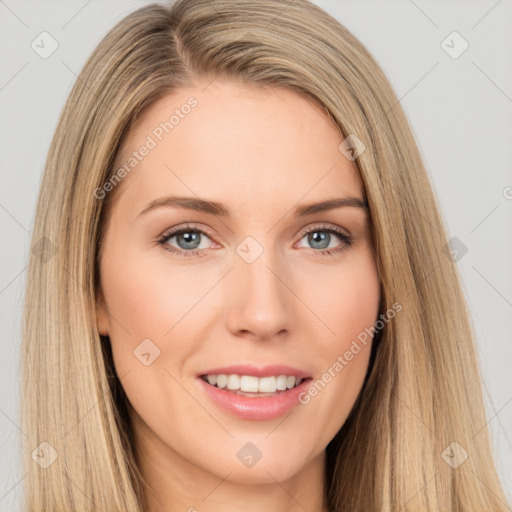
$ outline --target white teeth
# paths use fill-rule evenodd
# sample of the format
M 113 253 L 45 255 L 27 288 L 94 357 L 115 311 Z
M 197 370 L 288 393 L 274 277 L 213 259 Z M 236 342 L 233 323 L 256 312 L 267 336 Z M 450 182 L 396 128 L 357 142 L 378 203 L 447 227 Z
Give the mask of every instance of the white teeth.
M 259 378 L 254 376 L 233 374 L 227 375 L 223 374 L 215 375 L 207 375 L 204 379 L 210 384 L 222 389 L 226 388 L 232 391 L 239 390 L 243 392 L 275 393 L 277 391 L 284 391 L 299 385 L 303 379 L 292 376 L 281 375 L 277 376 L 271 376 Z
M 240 387 L 241 391 L 248 392 L 258 392 L 259 388 L 259 380 L 257 377 L 244 375 L 245 376 L 241 376 L 240 381 Z
M 230 390 L 236 390 L 240 389 L 240 377 L 237 375 L 228 375 L 227 380 L 227 388 Z
M 222 388 L 226 387 L 227 381 L 227 376 L 223 374 L 219 374 L 221 375 L 217 375 L 217 384 L 216 382 L 217 387 Z
M 281 375 L 276 378 L 276 389 L 282 391 L 287 389 L 287 378 L 285 375 Z
M 270 392 L 275 392 L 276 390 L 276 377 L 272 376 L 268 377 L 264 377 L 259 379 L 259 392 L 267 393 Z

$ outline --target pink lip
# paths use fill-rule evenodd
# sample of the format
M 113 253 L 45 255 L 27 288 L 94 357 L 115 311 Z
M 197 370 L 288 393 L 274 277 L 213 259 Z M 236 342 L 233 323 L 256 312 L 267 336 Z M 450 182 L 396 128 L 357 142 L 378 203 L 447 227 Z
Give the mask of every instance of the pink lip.
M 229 375 L 247 375 L 259 377 L 276 376 L 282 375 L 293 376 L 304 379 L 305 379 L 311 376 L 302 370 L 284 365 L 271 365 L 260 368 L 251 365 L 247 365 L 235 365 L 210 369 L 200 373 L 198 376 L 205 375 L 218 375 L 222 374 Z
M 227 374 L 250 375 L 261 377 L 273 375 L 293 375 L 297 376 L 304 375 L 304 380 L 294 388 L 279 392 L 275 396 L 255 397 L 239 395 L 235 392 L 217 388 L 211 385 L 200 377 L 196 379 L 202 387 L 209 398 L 218 406 L 229 413 L 245 420 L 262 421 L 275 419 L 287 413 L 300 403 L 297 397 L 309 387 L 312 379 L 300 371 L 282 366 L 271 366 L 260 370 L 244 365 L 245 366 L 212 369 L 206 373 L 211 374 Z

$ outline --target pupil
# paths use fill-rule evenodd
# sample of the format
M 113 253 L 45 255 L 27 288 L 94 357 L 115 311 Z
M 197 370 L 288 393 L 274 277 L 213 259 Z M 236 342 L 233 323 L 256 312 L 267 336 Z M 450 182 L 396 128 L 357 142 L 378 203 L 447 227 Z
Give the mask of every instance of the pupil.
M 192 249 L 197 248 L 199 240 L 199 233 L 190 232 L 187 232 L 177 235 L 177 241 L 181 248 L 188 249 Z M 180 240 L 184 240 L 184 247 L 181 243 L 180 245 Z
M 315 231 L 315 232 L 309 234 L 309 242 L 311 243 L 313 247 L 321 249 L 324 249 L 328 247 L 330 239 L 330 234 L 326 232 L 319 232 Z M 321 246 L 319 247 L 314 245 L 319 242 Z M 322 244 L 322 242 L 326 242 L 327 240 L 327 243 Z

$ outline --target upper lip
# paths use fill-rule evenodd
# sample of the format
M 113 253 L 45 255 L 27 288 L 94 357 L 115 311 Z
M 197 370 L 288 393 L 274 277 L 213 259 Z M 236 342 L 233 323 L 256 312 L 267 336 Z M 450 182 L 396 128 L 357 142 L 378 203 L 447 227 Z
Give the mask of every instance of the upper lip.
M 293 376 L 304 379 L 310 377 L 309 373 L 303 370 L 286 365 L 277 364 L 260 367 L 246 364 L 240 364 L 221 367 L 215 367 L 199 373 L 198 377 L 205 375 L 218 375 L 222 374 L 227 375 L 247 375 L 259 377 L 278 376 L 280 375 Z

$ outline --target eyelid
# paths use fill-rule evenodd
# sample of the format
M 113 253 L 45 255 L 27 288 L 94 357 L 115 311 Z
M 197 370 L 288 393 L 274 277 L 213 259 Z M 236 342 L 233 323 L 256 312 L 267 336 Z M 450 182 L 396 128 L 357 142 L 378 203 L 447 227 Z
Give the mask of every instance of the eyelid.
M 166 239 L 174 235 L 187 231 L 195 231 L 203 233 L 201 234 L 206 234 L 210 238 L 214 238 L 210 229 L 202 224 L 192 222 L 190 223 L 185 223 L 176 227 L 170 228 L 165 231 L 157 238 L 161 240 L 165 238 Z
M 307 234 L 311 232 L 318 231 L 331 231 L 340 236 L 344 236 L 348 238 L 352 238 L 350 232 L 344 228 L 333 224 L 327 223 L 313 223 L 313 224 L 299 231 L 302 237 Z
M 339 238 L 341 242 L 339 247 L 315 250 L 310 248 L 313 252 L 322 255 L 331 255 L 343 252 L 343 251 L 354 244 L 354 238 L 348 230 L 336 225 L 328 223 L 313 223 L 313 224 L 301 230 L 299 241 L 310 233 L 318 231 L 324 231 L 333 234 Z

